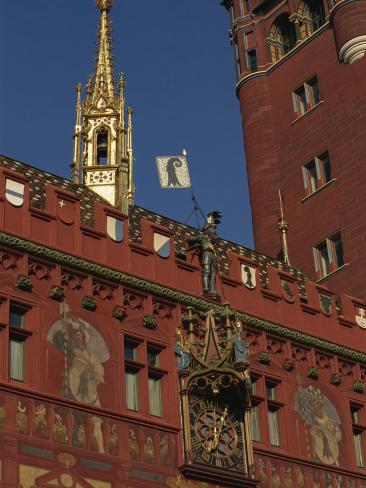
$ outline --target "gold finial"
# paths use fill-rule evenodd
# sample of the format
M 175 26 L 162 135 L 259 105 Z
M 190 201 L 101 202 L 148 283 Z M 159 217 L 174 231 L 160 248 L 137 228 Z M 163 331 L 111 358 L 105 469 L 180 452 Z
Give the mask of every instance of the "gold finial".
M 279 195 L 280 213 L 280 217 L 278 221 L 278 228 L 280 232 L 280 234 L 283 256 L 284 262 L 288 265 L 290 265 L 288 249 L 287 238 L 287 233 L 289 226 L 285 219 L 284 220 L 284 215 L 282 199 L 281 190 L 279 190 Z
M 96 0 L 97 7 L 98 7 L 101 12 L 105 11 L 109 12 L 112 8 L 113 4 L 113 0 Z

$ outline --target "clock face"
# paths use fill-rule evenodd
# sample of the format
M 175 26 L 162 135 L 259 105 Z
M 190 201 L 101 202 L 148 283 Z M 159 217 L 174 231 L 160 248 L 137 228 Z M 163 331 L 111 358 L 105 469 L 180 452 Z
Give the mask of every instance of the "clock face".
M 242 429 L 240 420 L 231 412 L 229 407 L 213 401 L 195 398 L 191 399 L 191 431 L 192 447 L 196 457 L 197 462 L 203 462 L 215 467 L 227 469 L 243 469 L 244 449 Z

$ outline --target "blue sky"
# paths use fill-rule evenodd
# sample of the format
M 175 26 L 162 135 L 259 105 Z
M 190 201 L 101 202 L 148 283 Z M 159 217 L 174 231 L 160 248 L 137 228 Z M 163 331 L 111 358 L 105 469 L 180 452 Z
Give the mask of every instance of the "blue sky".
M 239 102 L 236 97 L 233 57 L 228 35 L 229 21 L 227 13 L 218 0 L 115 0 L 112 15 L 116 72 L 125 71 L 127 83 L 127 102 L 135 109 L 134 126 L 136 204 L 184 222 L 192 211 L 190 191 L 184 190 L 160 190 L 154 157 L 158 154 L 174 155 L 187 148 L 191 175 L 199 204 L 205 212 L 216 208 L 224 212 L 219 232 L 222 237 L 253 248 L 249 199 L 246 178 Z M 0 85 L 0 153 L 65 177 L 70 177 L 69 165 L 72 157 L 72 138 L 74 122 L 75 87 L 78 82 L 86 83 L 88 74 L 92 71 L 96 46 L 97 9 L 94 0 L 19 0 L 9 2 L 1 0 L 1 12 L 3 21 L 0 33 L 1 74 Z

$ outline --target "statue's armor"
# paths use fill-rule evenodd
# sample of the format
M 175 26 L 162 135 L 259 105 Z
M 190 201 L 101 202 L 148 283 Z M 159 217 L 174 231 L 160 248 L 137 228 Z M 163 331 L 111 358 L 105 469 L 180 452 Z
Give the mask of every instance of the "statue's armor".
M 217 261 L 214 245 L 210 237 L 206 234 L 202 234 L 201 236 L 195 236 L 188 239 L 188 244 L 193 245 L 197 244 L 200 246 L 203 284 L 203 289 L 204 293 L 211 293 L 216 294 L 216 283 Z

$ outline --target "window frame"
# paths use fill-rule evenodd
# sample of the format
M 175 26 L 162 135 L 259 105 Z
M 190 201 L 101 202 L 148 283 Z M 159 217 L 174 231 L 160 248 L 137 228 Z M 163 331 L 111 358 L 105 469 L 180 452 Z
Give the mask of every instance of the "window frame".
M 168 379 L 168 372 L 165 368 L 166 362 L 166 345 L 158 344 L 154 341 L 149 340 L 149 338 L 133 336 L 129 334 L 125 334 L 123 338 L 123 349 L 124 353 L 126 344 L 135 346 L 136 356 L 134 359 L 123 357 L 124 385 L 124 394 L 123 399 L 124 408 L 129 415 L 149 416 L 155 419 L 166 419 L 168 412 L 165 412 L 163 399 Z M 136 401 L 139 409 L 132 409 L 128 407 L 127 399 L 128 395 L 127 388 L 126 372 L 137 375 L 137 393 L 138 397 Z M 151 404 L 151 400 L 150 379 L 159 380 L 160 386 L 160 412 L 153 411 Z M 155 351 L 159 357 L 159 361 L 156 365 L 149 363 L 149 351 Z
M 365 435 L 364 433 L 366 429 L 365 416 L 364 405 L 357 403 L 353 401 L 349 401 L 349 408 L 351 421 L 352 433 L 354 444 L 354 451 L 355 461 L 356 467 L 361 468 L 365 468 L 366 464 L 365 451 Z M 358 413 L 357 418 L 353 418 L 353 409 Z M 359 447 L 357 450 L 356 437 Z
M 318 191 L 331 181 L 332 181 L 332 171 L 330 159 L 328 151 L 323 151 L 322 153 L 314 157 L 310 160 L 303 164 L 302 169 L 303 182 L 305 190 L 306 196 L 310 196 Z M 314 181 L 314 187 L 312 186 Z
M 303 116 L 313 108 L 321 103 L 321 99 L 319 85 L 319 81 L 317 75 L 313 75 L 313 76 L 301 84 L 296 88 L 292 92 L 292 99 L 293 111 L 295 115 L 295 120 Z M 316 89 L 314 88 L 316 85 Z
M 20 302 L 19 300 L 12 300 L 8 300 L 7 315 L 7 328 L 6 341 L 7 357 L 6 376 L 9 382 L 12 383 L 26 385 L 31 383 L 30 367 L 30 363 L 32 355 L 32 346 L 31 337 L 33 333 L 32 327 L 33 323 L 33 309 L 31 305 L 32 304 Z M 12 376 L 12 350 L 11 346 L 13 342 L 22 343 L 22 377 L 18 377 Z M 11 312 L 12 308 L 19 311 L 23 311 L 21 326 L 11 325 Z
M 326 277 L 338 269 L 342 268 L 345 264 L 344 255 L 344 248 L 341 236 L 341 232 L 336 232 L 314 246 L 313 247 L 313 252 L 315 272 L 318 280 Z M 340 260 L 338 256 L 337 249 L 337 243 L 340 242 L 342 250 L 342 259 Z M 326 249 L 327 255 L 327 260 L 323 257 L 325 256 L 323 250 Z M 322 263 L 327 262 L 326 267 L 326 271 Z
M 257 410 L 256 418 L 258 425 L 259 440 L 253 433 L 253 421 L 251 417 L 251 429 L 253 442 L 260 444 L 266 444 L 272 448 L 283 448 L 284 444 L 283 429 L 281 428 L 283 411 L 284 404 L 282 400 L 283 395 L 282 388 L 282 380 L 271 376 L 264 375 L 252 374 L 251 377 L 253 383 L 257 385 L 256 389 L 250 393 L 253 408 L 254 406 Z M 272 413 L 276 412 L 277 418 L 277 434 L 279 442 L 278 445 L 272 444 L 271 440 L 270 412 Z M 268 398 L 267 391 L 267 385 L 269 384 L 273 385 L 275 389 L 275 398 Z M 250 415 L 253 415 L 253 409 Z

